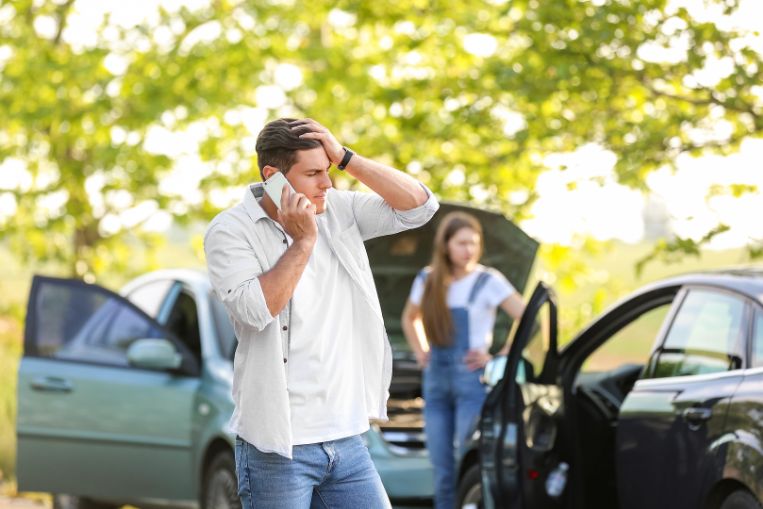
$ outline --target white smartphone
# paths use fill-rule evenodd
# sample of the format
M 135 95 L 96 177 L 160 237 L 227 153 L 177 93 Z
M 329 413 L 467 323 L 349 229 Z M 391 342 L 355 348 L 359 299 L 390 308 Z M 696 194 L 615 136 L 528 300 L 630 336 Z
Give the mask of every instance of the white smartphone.
M 287 185 L 291 192 L 295 192 L 293 188 L 281 171 L 275 173 L 263 183 L 264 190 L 280 210 L 281 206 L 281 198 L 283 187 Z

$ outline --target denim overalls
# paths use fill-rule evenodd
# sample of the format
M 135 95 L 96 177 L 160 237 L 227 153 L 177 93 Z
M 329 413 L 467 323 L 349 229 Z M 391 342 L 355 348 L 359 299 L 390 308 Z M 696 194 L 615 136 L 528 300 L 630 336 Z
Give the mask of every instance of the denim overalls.
M 470 332 L 469 309 L 473 304 L 478 293 L 491 276 L 482 271 L 477 277 L 470 292 L 466 307 L 452 307 L 450 311 L 454 330 L 451 346 L 447 347 L 430 346 L 430 362 L 424 371 L 423 392 L 425 403 L 424 411 L 427 446 L 434 469 L 435 487 L 435 509 L 453 509 L 455 504 L 455 468 L 456 450 L 461 451 L 471 426 L 479 414 L 487 394 L 486 386 L 481 383 L 480 378 L 484 370 L 469 371 L 464 361 L 469 347 Z

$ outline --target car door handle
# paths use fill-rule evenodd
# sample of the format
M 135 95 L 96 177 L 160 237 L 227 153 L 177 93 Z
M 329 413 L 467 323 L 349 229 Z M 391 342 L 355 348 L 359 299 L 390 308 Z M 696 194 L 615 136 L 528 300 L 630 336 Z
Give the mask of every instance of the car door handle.
M 708 408 L 700 407 L 692 407 L 684 410 L 682 414 L 684 419 L 689 423 L 694 425 L 698 425 L 710 419 L 712 415 L 712 410 Z
M 61 378 L 49 377 L 40 377 L 33 380 L 30 385 L 33 390 L 45 392 L 58 392 L 67 393 L 72 391 L 72 384 L 67 380 Z

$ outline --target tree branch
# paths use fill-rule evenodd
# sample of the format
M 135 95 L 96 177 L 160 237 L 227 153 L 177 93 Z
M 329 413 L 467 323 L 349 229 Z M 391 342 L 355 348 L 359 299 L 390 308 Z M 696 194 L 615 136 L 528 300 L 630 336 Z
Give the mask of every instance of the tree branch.
M 65 26 L 69 11 L 75 0 L 66 0 L 68 1 L 57 9 L 58 17 L 58 29 L 56 35 L 53 40 L 54 45 L 58 45 L 60 42 L 64 28 Z
M 754 106 L 737 99 L 737 103 L 742 102 L 744 106 L 739 106 L 723 99 L 718 96 L 715 90 L 707 87 L 703 87 L 699 89 L 707 93 L 708 98 L 688 97 L 660 90 L 656 87 L 652 81 L 641 73 L 640 78 L 641 83 L 651 92 L 655 95 L 699 106 L 707 106 L 715 104 L 731 111 L 750 114 L 755 119 L 761 118 L 761 114 L 755 111 Z
M 686 144 L 678 147 L 676 156 L 693 150 L 716 149 L 724 148 L 729 146 L 738 144 L 751 135 L 752 134 L 736 134 L 725 140 L 714 140 L 699 144 Z

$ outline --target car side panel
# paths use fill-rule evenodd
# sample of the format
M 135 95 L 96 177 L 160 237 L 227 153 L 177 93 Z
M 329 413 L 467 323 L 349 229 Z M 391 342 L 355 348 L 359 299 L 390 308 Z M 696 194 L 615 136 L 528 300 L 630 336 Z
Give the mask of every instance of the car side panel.
M 710 377 L 679 377 L 668 379 L 639 381 L 626 398 L 620 410 L 617 435 L 616 458 L 619 498 L 622 509 L 661 508 L 681 509 L 699 507 L 707 492 L 717 480 L 723 464 L 722 444 L 727 440 L 725 433 L 726 416 L 731 398 L 742 379 L 741 371 Z M 707 408 L 712 413 L 707 421 L 695 424 L 688 422 L 684 416 L 686 411 L 692 408 Z
M 194 488 L 196 492 L 200 492 L 205 466 L 204 461 L 211 445 L 218 440 L 224 440 L 229 446 L 232 455 L 235 448 L 235 435 L 229 431 L 228 421 L 233 412 L 234 406 L 231 394 L 229 382 L 217 379 L 207 373 L 197 397 L 197 427 L 194 433 L 194 481 Z M 212 363 L 223 365 L 228 362 L 216 359 L 208 364 L 207 370 Z
M 198 378 L 180 377 L 164 372 L 119 368 L 31 357 L 23 359 L 19 370 L 18 465 L 19 490 L 46 491 L 113 500 L 133 500 L 137 492 L 147 499 L 169 499 L 186 500 L 194 496 L 192 484 L 192 404 L 199 382 Z M 33 388 L 35 381 L 50 377 L 68 381 L 72 389 L 68 392 L 40 391 Z
M 756 495 L 759 501 L 763 501 L 763 368 L 747 371 L 729 406 L 726 428 L 729 441 L 726 451 L 722 477 L 737 480 L 746 486 L 750 491 Z

